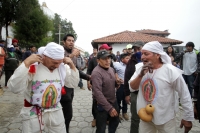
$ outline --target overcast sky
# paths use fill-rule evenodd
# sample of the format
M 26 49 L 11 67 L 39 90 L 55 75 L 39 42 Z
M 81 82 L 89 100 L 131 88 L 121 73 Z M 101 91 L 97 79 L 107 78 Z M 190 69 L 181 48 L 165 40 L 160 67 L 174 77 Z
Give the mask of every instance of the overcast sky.
M 39 0 L 39 3 L 45 2 L 50 10 L 61 15 L 63 19 L 66 18 L 73 23 L 73 27 L 77 34 L 78 34 L 78 38 L 75 44 L 82 48 L 90 53 L 92 52 L 92 46 L 91 44 L 92 40 L 127 30 L 132 31 L 146 29 L 160 30 L 162 31 L 167 30 L 171 33 L 168 38 L 184 41 L 183 46 L 189 41 L 193 41 L 198 50 L 200 46 L 200 15 L 197 13 L 200 13 L 200 0 Z

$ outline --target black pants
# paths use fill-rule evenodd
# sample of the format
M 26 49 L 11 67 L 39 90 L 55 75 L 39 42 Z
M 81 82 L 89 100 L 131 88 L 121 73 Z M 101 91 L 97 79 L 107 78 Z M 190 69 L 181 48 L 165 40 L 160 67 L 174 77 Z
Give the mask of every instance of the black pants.
M 5 86 L 7 86 L 7 83 L 11 76 L 13 75 L 14 71 L 15 70 L 5 70 Z
M 104 110 L 102 111 L 103 110 L 99 111 L 96 105 L 97 114 L 96 112 L 96 133 L 105 133 L 107 119 L 109 120 L 109 124 L 108 131 L 110 133 L 115 133 L 119 123 L 119 116 L 115 117 L 111 117 L 108 112 Z M 119 114 L 119 109 L 116 101 L 113 105 L 113 106 Z
M 81 77 L 80 80 L 78 84 L 78 87 L 82 88 L 83 87 L 83 83 Z
M 127 104 L 125 100 L 124 87 L 124 86 L 122 83 L 119 88 L 118 88 L 116 93 L 117 101 L 119 108 L 119 113 L 122 108 L 122 113 L 127 113 Z M 122 101 L 122 105 L 121 107 L 121 103 Z
M 74 90 L 73 88 L 69 88 L 65 87 L 66 93 L 65 95 L 62 95 L 61 100 L 60 102 L 63 108 L 62 108 L 65 120 L 66 132 L 69 133 L 69 125 L 73 115 L 72 103 L 74 95 Z
M 96 111 L 97 103 L 95 99 L 93 99 L 92 106 L 92 114 L 94 119 L 96 119 L 96 115 L 97 111 L 96 113 L 97 109 Z

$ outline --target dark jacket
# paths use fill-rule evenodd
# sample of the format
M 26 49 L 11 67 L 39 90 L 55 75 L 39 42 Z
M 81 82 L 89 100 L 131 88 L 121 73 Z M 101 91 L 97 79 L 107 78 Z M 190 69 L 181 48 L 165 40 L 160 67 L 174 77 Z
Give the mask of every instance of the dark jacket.
M 31 51 L 27 51 L 23 54 L 22 58 L 22 62 L 23 61 L 27 58 L 32 54 Z
M 88 75 L 91 75 L 94 68 L 98 65 L 97 58 L 98 57 L 93 57 L 90 61 L 88 65 L 87 72 Z M 110 65 L 112 68 L 113 68 L 115 73 L 116 73 L 116 71 L 114 67 L 112 61 Z
M 22 59 L 23 52 L 22 52 L 20 47 L 18 45 L 16 46 L 12 45 L 15 47 L 19 47 L 19 50 L 16 49 L 15 52 L 17 55 L 19 59 L 19 60 L 23 60 Z
M 4 70 L 6 71 L 7 70 L 15 70 L 19 65 L 19 60 L 18 55 L 14 52 L 7 52 L 7 56 L 5 60 Z
M 79 70 L 79 76 L 81 79 L 90 80 L 90 77 L 86 74 Z M 65 57 L 69 57 L 69 56 L 72 52 L 73 51 L 64 47 L 65 51 Z M 73 57 L 72 60 L 74 64 L 76 67 L 77 69 L 77 57 Z
M 91 76 L 92 86 L 92 90 L 94 97 L 98 103 L 99 104 L 103 107 L 104 110 L 108 112 L 113 108 L 112 103 L 113 105 L 116 100 L 115 91 L 115 87 L 117 86 L 115 78 L 115 74 L 113 68 L 109 67 L 108 69 L 102 68 L 101 66 L 97 65 L 93 71 Z
M 197 63 L 198 61 L 197 70 L 198 74 L 200 74 L 200 51 L 197 55 Z
M 199 72 L 195 80 L 194 85 L 194 94 L 193 98 L 196 99 L 197 99 L 197 104 L 193 106 L 196 106 L 198 117 L 198 118 L 200 118 L 200 73 Z M 199 120 L 199 124 L 200 123 L 200 119 Z
M 124 83 L 124 92 L 125 96 L 129 96 L 130 95 L 129 84 L 128 82 L 134 73 L 135 71 L 135 65 L 137 64 L 137 60 L 136 59 L 135 54 L 133 54 L 128 62 L 125 70 Z
M 176 63 L 180 63 L 180 68 L 183 69 L 183 56 L 185 53 L 183 50 L 182 52 L 176 55 L 174 59 L 174 60 Z

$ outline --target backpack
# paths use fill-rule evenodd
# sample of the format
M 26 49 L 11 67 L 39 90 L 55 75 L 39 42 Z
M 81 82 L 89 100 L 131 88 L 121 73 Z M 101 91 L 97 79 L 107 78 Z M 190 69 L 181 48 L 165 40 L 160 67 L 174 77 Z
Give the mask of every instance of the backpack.
M 5 53 L 6 55 L 4 48 L 0 47 L 0 67 L 2 68 L 5 62 L 4 60 L 5 58 Z
M 5 62 L 5 70 L 14 70 L 19 66 L 19 62 L 18 57 L 15 52 L 7 52 L 7 56 Z
M 4 48 L 0 47 L 0 56 L 5 56 L 5 52 Z

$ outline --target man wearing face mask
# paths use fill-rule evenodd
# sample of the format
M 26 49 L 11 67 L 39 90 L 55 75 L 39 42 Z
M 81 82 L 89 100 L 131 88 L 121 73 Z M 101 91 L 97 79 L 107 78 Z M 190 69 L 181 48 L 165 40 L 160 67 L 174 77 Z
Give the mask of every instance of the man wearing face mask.
M 132 92 L 130 92 L 129 85 L 128 81 L 129 81 L 132 75 L 134 74 L 135 70 L 135 66 L 136 64 L 141 62 L 141 49 L 144 44 L 145 43 L 141 41 L 137 41 L 133 44 L 132 48 L 134 49 L 134 54 L 132 54 L 130 59 L 126 67 L 124 78 L 124 89 L 125 99 L 127 103 L 128 104 L 132 104 L 130 105 L 131 115 L 131 120 L 130 133 L 138 133 L 139 123 L 140 119 L 136 111 L 137 97 L 138 91 Z

